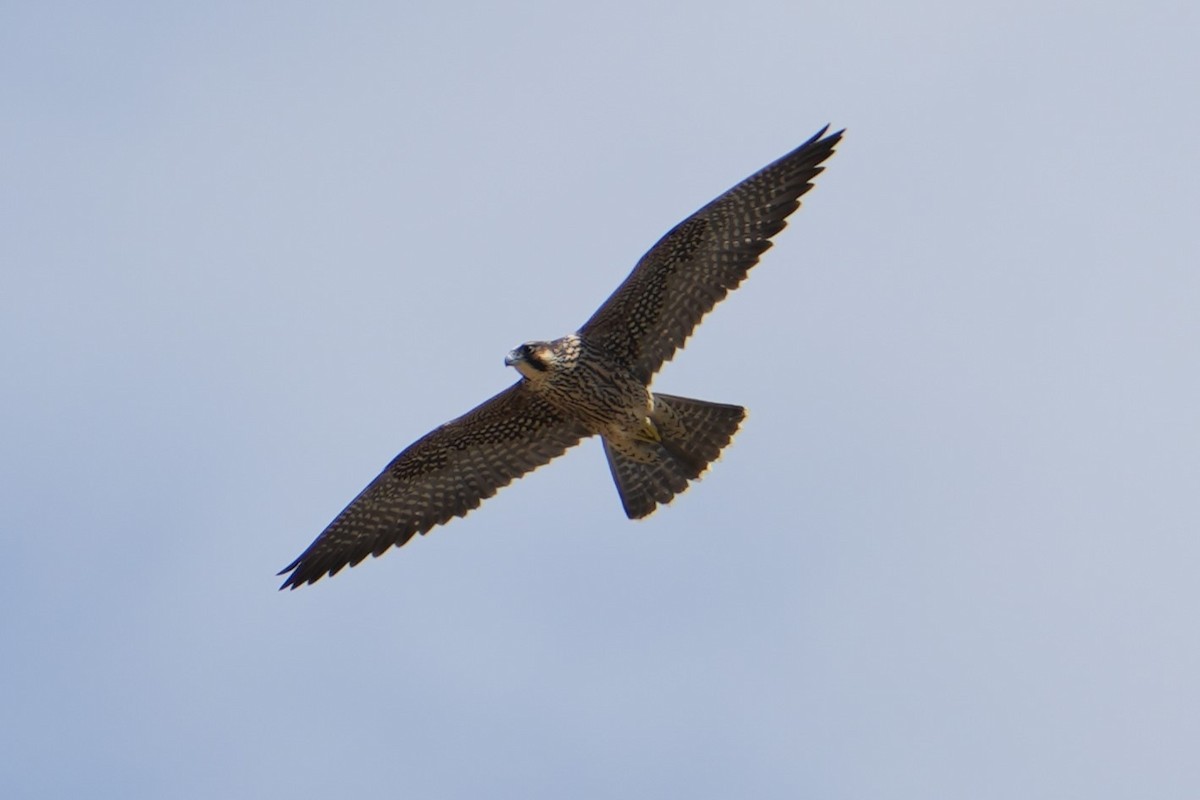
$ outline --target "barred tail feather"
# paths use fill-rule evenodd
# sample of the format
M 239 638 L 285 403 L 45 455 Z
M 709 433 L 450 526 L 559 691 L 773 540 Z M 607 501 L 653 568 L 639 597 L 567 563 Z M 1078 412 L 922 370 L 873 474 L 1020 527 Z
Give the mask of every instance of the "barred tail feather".
M 698 478 L 730 442 L 745 416 L 745 409 L 737 405 L 722 404 L 655 393 L 654 421 L 662 441 L 638 443 L 639 459 L 617 451 L 606 439 L 604 443 L 605 453 L 626 514 L 632 520 L 650 515 L 660 503 L 669 503 L 674 496 L 687 488 L 690 481 Z

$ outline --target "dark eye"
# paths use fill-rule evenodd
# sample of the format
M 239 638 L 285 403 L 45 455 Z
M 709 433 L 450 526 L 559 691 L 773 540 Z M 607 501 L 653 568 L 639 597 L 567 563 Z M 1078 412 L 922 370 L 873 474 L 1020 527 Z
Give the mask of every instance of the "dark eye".
M 525 345 L 523 348 L 523 356 L 529 364 L 539 371 L 546 371 L 546 365 L 542 357 L 542 353 L 539 349 Z

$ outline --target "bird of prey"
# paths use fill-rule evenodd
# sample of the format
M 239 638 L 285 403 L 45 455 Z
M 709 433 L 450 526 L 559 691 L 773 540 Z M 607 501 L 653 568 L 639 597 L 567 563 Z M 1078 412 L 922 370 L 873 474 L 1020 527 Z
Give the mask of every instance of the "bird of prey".
M 842 137 L 842 131 L 827 135 L 828 125 L 802 145 L 730 189 L 673 228 L 646 253 L 618 289 L 576 332 L 552 341 L 530 341 L 509 352 L 504 362 L 520 373 L 519 381 L 464 415 L 432 431 L 399 454 L 280 575 L 290 573 L 281 588 L 295 588 L 357 564 L 466 513 L 518 477 L 549 462 L 585 438 L 599 434 L 626 516 L 643 518 L 687 488 L 729 444 L 745 415 L 745 408 L 653 392 L 648 388 L 655 373 L 684 343 L 703 316 L 743 280 L 794 211 Z

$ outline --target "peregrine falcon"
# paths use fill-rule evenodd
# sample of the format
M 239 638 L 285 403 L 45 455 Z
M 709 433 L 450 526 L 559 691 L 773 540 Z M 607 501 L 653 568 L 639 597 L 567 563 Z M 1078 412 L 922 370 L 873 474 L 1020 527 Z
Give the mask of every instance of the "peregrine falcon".
M 745 408 L 650 391 L 654 374 L 684 343 L 703 316 L 743 280 L 794 211 L 842 137 L 842 130 L 826 136 L 828 125 L 804 144 L 730 189 L 673 228 L 646 253 L 612 296 L 574 333 L 552 341 L 530 341 L 509 352 L 504 363 L 520 372 L 519 381 L 464 415 L 433 430 L 398 455 L 280 575 L 290 573 L 281 588 L 295 588 L 362 562 L 475 508 L 513 480 L 545 464 L 585 438 L 599 434 L 626 516 L 643 518 L 687 488 L 728 445 L 745 416 Z

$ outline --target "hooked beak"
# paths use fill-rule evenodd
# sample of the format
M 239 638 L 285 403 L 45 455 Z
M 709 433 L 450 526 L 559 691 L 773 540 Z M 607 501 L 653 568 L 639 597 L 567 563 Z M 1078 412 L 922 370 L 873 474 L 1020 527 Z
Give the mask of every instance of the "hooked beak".
M 505 366 L 514 366 L 523 360 L 518 350 L 514 349 L 508 353 L 504 360 Z

